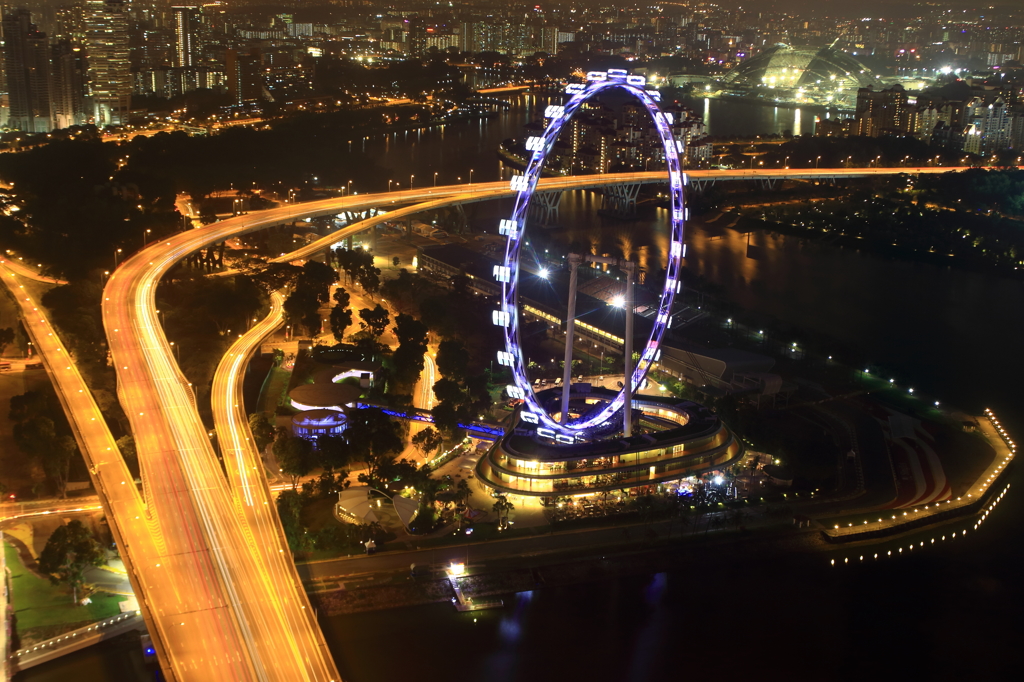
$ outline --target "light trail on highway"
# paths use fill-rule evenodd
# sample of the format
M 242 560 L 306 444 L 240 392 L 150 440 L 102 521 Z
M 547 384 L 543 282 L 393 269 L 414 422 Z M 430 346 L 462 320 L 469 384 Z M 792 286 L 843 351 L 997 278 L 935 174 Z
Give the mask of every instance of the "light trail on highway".
M 167 549 L 161 560 L 166 573 L 178 573 L 182 582 L 195 587 L 186 598 L 192 607 L 187 636 L 167 642 L 169 654 L 166 664 L 182 679 L 335 680 L 339 677 L 305 608 L 305 595 L 292 585 L 275 583 L 273 566 L 266 557 L 271 553 L 284 554 L 289 550 L 277 533 L 251 521 L 238 497 L 232 493 L 196 410 L 192 389 L 169 354 L 169 346 L 157 320 L 153 298 L 161 274 L 187 254 L 162 241 L 128 259 L 111 277 L 105 290 L 103 311 L 108 341 L 117 372 L 119 397 L 133 427 L 147 501 Z M 219 654 L 211 658 L 202 654 L 211 642 Z
M 261 454 L 256 448 L 248 423 L 242 392 L 245 369 L 251 356 L 266 337 L 281 326 L 284 320 L 283 295 L 273 292 L 268 314 L 234 342 L 218 365 L 212 384 L 211 405 L 222 456 L 230 485 L 247 523 L 258 538 L 276 538 L 276 542 L 256 542 L 255 549 L 260 553 L 274 584 L 287 589 L 287 594 L 295 594 L 299 600 L 299 608 L 288 613 L 301 615 L 304 622 L 292 622 L 288 625 L 296 635 L 317 643 L 320 658 L 330 660 L 330 654 L 315 619 L 315 615 L 296 570 L 290 552 L 279 550 L 287 545 L 268 483 Z
M 288 564 L 292 563 L 275 515 L 255 512 L 256 490 L 266 489 L 241 475 L 247 457 L 238 455 L 227 480 L 199 417 L 191 388 L 179 369 L 156 315 L 155 292 L 162 276 L 183 258 L 211 244 L 297 218 L 423 202 L 405 210 L 410 214 L 437 205 L 487 200 L 516 194 L 507 181 L 424 188 L 369 195 L 354 195 L 280 207 L 235 217 L 155 242 L 126 260 L 111 276 L 104 293 L 103 320 L 118 380 L 119 397 L 133 427 L 151 521 L 158 528 L 156 547 L 136 569 L 143 575 L 162 576 L 143 580 L 143 598 L 157 606 L 146 619 L 162 631 L 161 663 L 175 679 L 218 680 L 324 680 L 339 679 L 299 584 L 279 581 L 282 562 L 270 559 L 276 553 Z M 824 179 L 905 173 L 940 173 L 956 169 L 830 169 L 791 171 L 696 171 L 688 175 L 706 180 L 787 178 Z M 571 190 L 610 184 L 666 182 L 663 172 L 544 178 L 537 191 Z M 286 257 L 290 260 L 307 256 L 368 227 L 367 220 L 337 231 Z M 121 522 L 130 510 L 111 508 Z M 255 504 L 246 509 L 247 491 Z M 395 211 L 376 220 L 395 219 Z M 114 457 L 124 466 L 115 446 Z
M 155 646 L 161 654 L 167 628 L 178 616 L 182 602 L 160 597 L 174 598 L 177 585 L 159 568 L 159 537 L 121 454 L 101 412 L 78 369 L 45 315 L 27 293 L 10 261 L 3 259 L 0 263 L 0 277 L 13 295 L 20 309 L 24 325 L 53 383 L 108 519 L 110 527 L 119 546 L 133 589 L 139 597 L 140 607 L 149 624 Z M 37 509 L 7 518 L 59 512 L 73 502 L 54 502 L 45 509 Z

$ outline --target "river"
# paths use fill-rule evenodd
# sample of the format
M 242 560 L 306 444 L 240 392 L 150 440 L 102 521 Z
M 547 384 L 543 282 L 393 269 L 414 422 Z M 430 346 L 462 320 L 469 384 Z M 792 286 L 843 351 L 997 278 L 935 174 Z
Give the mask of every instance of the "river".
M 627 578 L 510 596 L 510 605 L 499 612 L 459 613 L 443 604 L 323 619 L 324 629 L 347 682 L 381 682 L 394 679 L 492 681 L 652 680 L 664 676 L 712 675 L 730 680 L 741 674 L 776 680 L 783 669 L 787 679 L 858 679 L 902 676 L 906 679 L 972 679 L 1009 677 L 1021 634 L 1018 607 L 1023 601 L 1017 568 L 1024 557 L 1015 519 L 1024 512 L 1024 498 L 1014 489 L 977 534 L 931 547 L 930 538 L 968 525 L 964 522 L 900 540 L 929 543 L 926 549 L 875 565 L 831 568 L 826 559 L 845 555 L 800 555 L 713 565 L 713 570 Z M 766 254 L 759 261 L 746 258 L 746 236 L 727 230 L 723 235 L 695 222 L 689 226 L 686 267 L 720 285 L 734 302 L 855 348 L 921 392 L 972 411 L 992 406 L 1019 440 L 1024 434 L 1021 391 L 1015 383 L 1023 378 L 1024 283 L 960 270 L 892 260 L 784 236 L 754 235 Z M 497 180 L 504 170 L 494 151 L 500 140 L 518 135 L 540 100 L 532 95 L 514 96 L 512 107 L 494 119 L 366 140 L 366 148 L 405 187 L 411 174 L 416 185 L 453 182 Z M 626 223 L 596 217 L 594 195 L 578 191 L 562 199 L 560 239 L 591 238 L 601 247 L 635 252 L 653 265 L 661 260 L 665 244 L 658 217 Z M 712 135 L 767 134 L 806 129 L 814 115 L 745 103 L 707 100 Z M 79 654 L 20 676 L 17 680 L 98 679 L 99 657 L 113 670 L 112 648 Z M 491 228 L 508 207 L 500 202 L 467 210 L 475 228 Z

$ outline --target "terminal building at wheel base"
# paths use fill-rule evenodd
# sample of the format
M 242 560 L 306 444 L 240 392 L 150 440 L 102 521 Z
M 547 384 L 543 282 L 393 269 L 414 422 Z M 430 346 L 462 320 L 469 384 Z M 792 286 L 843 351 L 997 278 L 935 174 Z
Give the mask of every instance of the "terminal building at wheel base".
M 645 487 L 695 476 L 739 462 L 743 454 L 742 443 L 709 408 L 687 400 L 638 395 L 633 400 L 635 435 L 627 438 L 614 433 L 592 433 L 593 438 L 571 444 L 560 443 L 542 428 L 523 420 L 523 409 L 516 413 L 513 426 L 505 436 L 496 442 L 477 463 L 476 474 L 485 485 L 499 493 L 541 498 L 588 494 Z M 584 384 L 573 384 L 569 414 L 577 418 L 614 400 L 616 392 Z M 538 392 L 537 399 L 553 415 L 560 411 L 560 388 Z

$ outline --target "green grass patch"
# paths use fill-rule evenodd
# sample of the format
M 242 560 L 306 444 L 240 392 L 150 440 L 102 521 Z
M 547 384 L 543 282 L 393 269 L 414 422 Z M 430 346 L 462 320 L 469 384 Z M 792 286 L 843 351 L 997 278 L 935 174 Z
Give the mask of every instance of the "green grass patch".
M 264 383 L 257 403 L 259 411 L 271 414 L 275 413 L 284 396 L 290 380 L 290 372 L 280 367 L 272 367 Z
M 51 629 L 55 626 L 70 625 L 98 621 L 118 614 L 120 610 L 118 603 L 127 600 L 125 596 L 96 592 L 90 595 L 92 603 L 86 606 L 73 604 L 70 589 L 64 586 L 54 586 L 48 579 L 38 576 L 27 569 L 15 547 L 5 541 L 4 549 L 7 566 L 11 574 L 11 601 L 16 618 L 18 631 L 24 639 L 27 632 L 37 628 Z

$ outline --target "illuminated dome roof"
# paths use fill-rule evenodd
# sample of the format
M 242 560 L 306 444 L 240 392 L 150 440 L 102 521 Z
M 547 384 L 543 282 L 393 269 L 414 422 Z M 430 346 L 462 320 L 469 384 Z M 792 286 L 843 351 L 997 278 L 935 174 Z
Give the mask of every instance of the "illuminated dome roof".
M 870 69 L 848 54 L 830 47 L 795 47 L 783 44 L 778 44 L 743 62 L 725 75 L 722 82 L 733 86 L 821 89 L 853 89 L 880 84 L 879 79 Z

